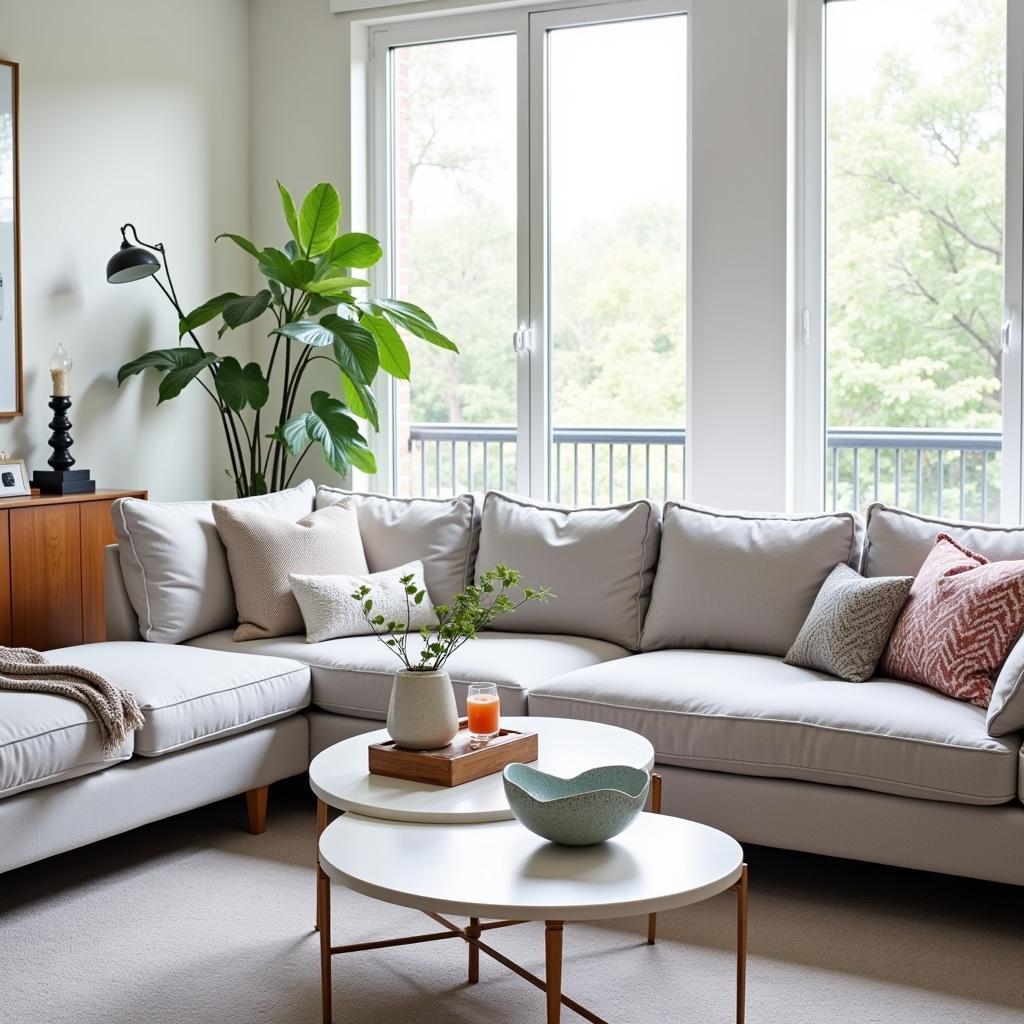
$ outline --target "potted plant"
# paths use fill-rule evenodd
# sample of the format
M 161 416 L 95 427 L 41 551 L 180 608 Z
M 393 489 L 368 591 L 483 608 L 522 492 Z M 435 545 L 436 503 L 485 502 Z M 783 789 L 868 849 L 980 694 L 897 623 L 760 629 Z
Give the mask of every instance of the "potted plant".
M 448 745 L 458 732 L 459 720 L 450 678 L 444 666 L 453 653 L 492 623 L 498 615 L 514 612 L 528 601 L 547 602 L 553 595 L 548 587 L 521 587 L 521 573 L 500 564 L 480 575 L 479 583 L 454 596 L 450 605 L 436 605 L 437 624 L 419 630 L 422 643 L 418 654 L 409 650 L 411 608 L 423 602 L 426 591 L 416 587 L 412 573 L 400 579 L 406 595 L 407 621 L 389 620 L 375 612 L 371 586 L 363 584 L 350 596 L 360 604 L 363 616 L 379 640 L 395 653 L 403 667 L 396 673 L 387 715 L 387 731 L 399 747 L 415 750 L 437 749 Z M 508 592 L 521 588 L 522 599 L 514 602 Z
M 358 420 L 379 428 L 374 382 L 379 371 L 404 380 L 410 376 L 410 356 L 400 331 L 457 353 L 459 349 L 438 329 L 432 317 L 417 305 L 391 298 L 356 297 L 372 283 L 351 273 L 373 267 L 384 255 L 378 240 L 366 233 L 338 233 L 341 205 L 337 191 L 326 181 L 315 186 L 297 207 L 289 191 L 278 182 L 284 216 L 291 238 L 281 247 L 260 248 L 240 234 L 222 233 L 254 259 L 267 285 L 253 294 L 224 293 L 207 300 L 186 315 L 179 304 L 162 245 L 156 247 L 163 257 L 167 285 L 157 281 L 180 316 L 178 347 L 150 351 L 119 368 L 118 384 L 149 368 L 161 374 L 158 404 L 175 398 L 196 380 L 218 408 L 230 459 L 230 474 L 239 497 L 287 488 L 308 451 L 316 444 L 330 468 L 343 475 L 352 466 L 371 474 L 377 469 Z M 200 340 L 196 330 L 220 318 L 216 338 L 267 317 L 272 318 L 267 335 L 270 355 L 263 365 L 215 353 Z M 319 389 L 309 396 L 309 409 L 295 413 L 306 369 L 320 359 L 337 367 L 341 398 Z

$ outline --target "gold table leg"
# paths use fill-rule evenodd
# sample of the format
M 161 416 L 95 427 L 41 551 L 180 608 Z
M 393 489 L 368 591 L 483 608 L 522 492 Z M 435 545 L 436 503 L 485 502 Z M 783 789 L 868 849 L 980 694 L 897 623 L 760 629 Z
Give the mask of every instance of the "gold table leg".
M 662 776 L 656 772 L 651 774 L 651 812 L 661 814 L 662 798 Z M 650 913 L 648 917 L 647 943 L 651 945 L 655 944 L 657 929 L 657 913 Z
M 317 917 L 319 922 L 322 1013 L 322 1024 L 332 1024 L 332 992 L 331 937 L 330 880 L 318 862 L 317 869 Z
M 737 893 L 737 976 L 736 999 L 736 1024 L 744 1024 L 745 1016 L 745 996 L 748 920 L 748 867 L 744 862 L 740 879 L 732 888 Z
M 471 940 L 479 940 L 481 934 L 480 919 L 473 917 L 465 930 L 468 941 L 468 982 L 473 985 L 479 982 L 479 947 Z
M 319 861 L 318 846 L 320 837 L 327 826 L 327 804 L 322 800 L 317 798 L 317 807 L 316 836 L 317 863 L 319 872 Z M 316 917 L 314 930 L 319 931 L 321 927 L 321 922 L 319 892 L 319 887 L 318 892 L 316 910 Z
M 547 1024 L 559 1024 L 561 1017 L 562 994 L 561 990 L 562 972 L 562 953 L 563 923 L 555 921 L 546 921 L 545 926 L 545 983 L 547 1015 Z

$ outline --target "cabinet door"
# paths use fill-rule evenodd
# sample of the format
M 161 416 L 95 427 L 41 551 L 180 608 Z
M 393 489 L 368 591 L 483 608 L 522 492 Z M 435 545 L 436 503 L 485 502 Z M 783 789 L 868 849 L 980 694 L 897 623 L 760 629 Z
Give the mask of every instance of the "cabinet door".
M 11 585 L 10 562 L 9 511 L 3 508 L 0 512 L 0 645 L 10 646 L 12 637 L 11 614 Z
M 15 645 L 46 649 L 82 643 L 82 572 L 80 552 L 81 535 L 78 503 L 70 503 L 10 510 L 10 552 L 13 610 L 13 638 Z
M 83 639 L 85 643 L 102 642 L 105 637 L 104 556 L 105 547 L 116 542 L 111 515 L 112 501 L 90 501 L 80 503 L 81 559 L 83 618 Z

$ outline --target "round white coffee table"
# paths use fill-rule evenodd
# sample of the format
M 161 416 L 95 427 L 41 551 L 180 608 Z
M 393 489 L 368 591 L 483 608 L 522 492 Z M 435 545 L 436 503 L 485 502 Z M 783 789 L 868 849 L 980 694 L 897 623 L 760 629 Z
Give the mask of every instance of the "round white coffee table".
M 559 1023 L 562 1004 L 595 1024 L 605 1024 L 600 1017 L 562 994 L 562 935 L 564 923 L 651 914 L 692 904 L 731 889 L 737 892 L 737 1022 L 743 1022 L 747 915 L 747 874 L 740 845 L 729 836 L 703 824 L 645 812 L 622 834 L 609 842 L 586 848 L 559 847 L 535 836 L 514 820 L 474 824 L 421 824 L 346 814 L 324 830 L 319 841 L 321 921 L 329 922 L 330 879 L 383 902 L 420 910 L 442 925 L 443 931 L 396 940 L 332 947 L 325 927 L 321 941 L 325 1021 L 330 1021 L 331 955 L 407 943 L 462 937 L 469 946 L 469 981 L 478 981 L 480 951 L 546 991 L 547 1024 Z M 526 921 L 545 921 L 545 979 L 533 975 L 479 939 L 483 931 Z M 445 918 L 444 912 L 470 917 L 465 929 Z
M 389 739 L 384 729 L 356 736 L 330 746 L 315 757 L 309 768 L 310 786 L 321 802 L 338 809 L 377 818 L 418 822 L 486 822 L 511 818 L 500 772 L 450 788 L 368 774 L 367 745 Z M 531 764 L 543 771 L 569 778 L 589 769 L 608 764 L 623 764 L 650 770 L 654 763 L 654 749 L 646 738 L 624 729 L 599 723 L 539 717 L 502 717 L 502 727 L 538 733 L 539 758 Z

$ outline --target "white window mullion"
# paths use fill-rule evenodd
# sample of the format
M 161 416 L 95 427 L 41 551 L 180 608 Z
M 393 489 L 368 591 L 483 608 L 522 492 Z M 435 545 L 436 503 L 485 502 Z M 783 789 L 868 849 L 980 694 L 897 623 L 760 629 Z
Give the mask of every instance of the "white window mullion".
M 548 226 L 547 207 L 548 193 L 548 149 L 546 69 L 547 62 L 546 27 L 543 19 L 533 16 L 530 20 L 528 55 L 527 120 L 528 183 L 527 226 L 529 241 L 528 273 L 526 279 L 529 312 L 527 321 L 531 335 L 530 351 L 526 357 L 529 368 L 526 396 L 528 415 L 528 475 L 522 479 L 528 481 L 529 493 L 538 498 L 546 498 L 548 490 L 548 457 L 550 433 L 550 407 L 548 389 L 548 378 L 550 359 L 550 337 L 548 307 Z
M 1004 247 L 1005 280 L 1003 354 L 1003 461 L 1002 520 L 1008 522 L 1020 522 L 1024 511 L 1024 444 L 1021 439 L 1024 428 L 1024 303 L 1024 2 L 1011 0 L 1007 5 L 1008 25 L 1006 136 L 1006 180 Z
M 824 396 L 825 359 L 824 332 L 824 159 L 823 0 L 798 0 L 793 44 L 792 91 L 794 133 L 791 141 L 794 176 L 793 236 L 797 249 L 793 265 L 794 280 L 790 313 L 792 362 L 793 410 L 790 501 L 797 511 L 821 510 L 825 484 L 826 432 Z M 829 495 L 825 497 L 826 508 L 832 503 Z

